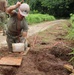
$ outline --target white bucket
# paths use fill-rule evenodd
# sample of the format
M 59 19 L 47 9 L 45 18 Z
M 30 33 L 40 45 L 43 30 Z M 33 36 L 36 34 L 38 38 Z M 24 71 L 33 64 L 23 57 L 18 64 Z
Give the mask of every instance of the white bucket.
M 20 52 L 24 51 L 24 43 L 14 43 L 12 44 L 13 52 Z

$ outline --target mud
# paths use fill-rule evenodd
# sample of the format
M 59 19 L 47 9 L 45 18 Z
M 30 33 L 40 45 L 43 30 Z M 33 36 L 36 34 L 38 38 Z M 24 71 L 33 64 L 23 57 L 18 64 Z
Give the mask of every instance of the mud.
M 67 48 L 66 48 L 60 44 L 57 45 L 50 49 L 42 49 L 38 51 L 35 51 L 32 49 L 31 48 L 27 55 L 23 57 L 22 65 L 19 67 L 13 66 L 15 67 L 11 66 L 5 66 L 7 67 L 3 66 L 0 66 L 1 72 L 0 73 L 2 73 L 2 75 L 10 75 L 8 74 L 13 75 L 68 75 L 71 73 L 67 71 L 63 66 L 63 65 L 68 63 L 71 64 L 67 61 L 71 58 L 71 56 L 67 54 L 71 51 Z M 3 54 L 6 53 L 5 56 L 7 55 L 11 55 L 9 54 L 7 53 L 9 52 L 3 52 Z M 14 54 L 10 54 L 12 55 Z
M 71 51 L 72 50 L 68 47 L 66 46 L 71 46 L 71 45 L 69 41 L 65 41 L 62 36 L 66 35 L 64 33 L 64 29 L 63 31 L 62 27 L 54 26 L 54 27 L 47 30 L 43 32 L 33 36 L 29 38 L 30 45 L 31 47 L 27 55 L 25 56 L 23 56 L 23 60 L 21 65 L 20 67 L 12 66 L 0 66 L 0 74 L 3 75 L 70 75 L 70 72 L 63 67 L 63 65 L 68 63 L 69 64 L 73 64 L 68 61 L 71 59 L 72 55 L 69 55 L 69 54 Z M 5 48 L 1 48 L 0 51 L 0 58 L 4 56 L 15 56 L 19 55 L 19 53 L 15 54 L 17 53 L 9 53 L 9 51 L 7 47 L 3 47 Z M 61 26 L 63 26 L 62 23 Z M 61 37 L 60 38 L 60 39 L 57 38 Z

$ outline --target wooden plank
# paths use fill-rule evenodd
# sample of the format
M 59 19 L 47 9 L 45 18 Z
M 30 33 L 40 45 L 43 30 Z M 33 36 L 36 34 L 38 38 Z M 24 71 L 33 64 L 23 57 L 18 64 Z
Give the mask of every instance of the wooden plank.
M 7 65 L 16 66 L 20 66 L 22 61 L 22 57 L 2 57 L 0 60 L 0 65 Z

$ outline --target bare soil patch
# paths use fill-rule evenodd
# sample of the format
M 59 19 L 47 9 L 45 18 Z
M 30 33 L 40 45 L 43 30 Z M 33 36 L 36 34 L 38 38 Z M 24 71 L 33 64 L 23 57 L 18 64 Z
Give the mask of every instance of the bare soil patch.
M 30 50 L 26 56 L 23 56 L 23 58 L 22 65 L 20 67 L 14 66 L 0 66 L 0 73 L 3 75 L 70 75 L 70 72 L 66 70 L 63 66 L 63 65 L 68 63 L 69 64 L 73 64 L 69 62 L 69 61 L 72 56 L 73 55 L 69 55 L 69 54 L 71 51 L 72 50 L 68 47 L 73 45 L 71 45 L 71 42 L 70 42 L 63 37 L 65 36 L 67 32 L 64 28 L 64 26 L 68 24 L 68 22 L 64 22 L 63 24 L 62 22 L 60 23 L 59 24 L 48 29 L 44 31 L 34 35 L 34 36 L 29 37 L 29 41 L 31 45 L 31 49 Z M 0 51 L 0 58 L 4 56 L 17 56 L 20 54 L 18 53 L 11 53 L 11 55 L 8 51 L 8 48 L 4 47 L 6 48 L 1 48 Z

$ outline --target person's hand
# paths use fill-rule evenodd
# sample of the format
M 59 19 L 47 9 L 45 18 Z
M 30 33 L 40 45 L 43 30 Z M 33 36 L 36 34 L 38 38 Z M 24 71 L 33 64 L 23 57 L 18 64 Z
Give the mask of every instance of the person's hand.
M 16 5 L 17 9 L 21 4 L 21 2 L 17 2 Z
M 25 43 L 26 39 L 25 37 L 20 37 L 21 42 L 24 43 Z

